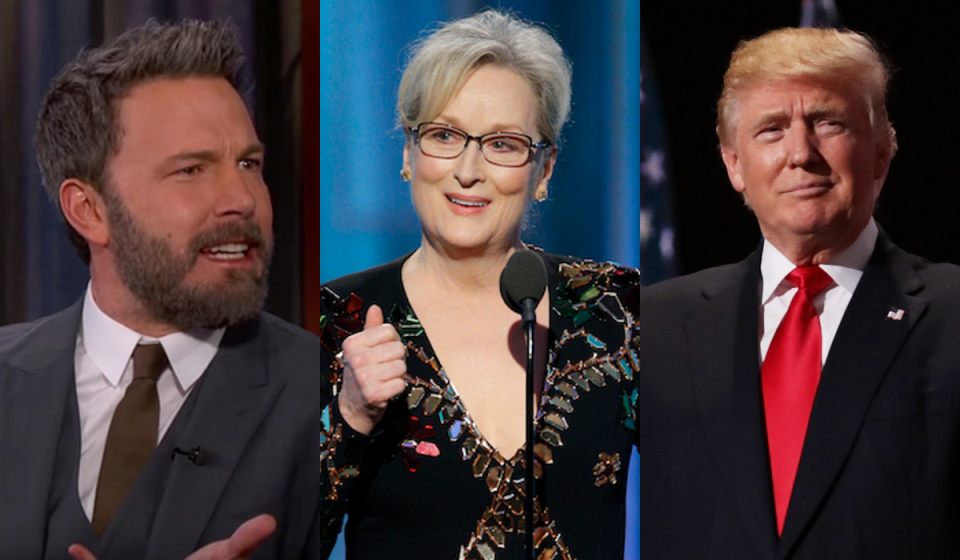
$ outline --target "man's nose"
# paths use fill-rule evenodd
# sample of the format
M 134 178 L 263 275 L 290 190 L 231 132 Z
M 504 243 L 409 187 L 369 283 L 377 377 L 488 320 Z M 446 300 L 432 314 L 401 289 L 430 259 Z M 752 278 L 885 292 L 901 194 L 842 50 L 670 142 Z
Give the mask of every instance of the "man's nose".
M 236 214 L 247 217 L 252 216 L 256 208 L 256 197 L 253 191 L 262 185 L 254 184 L 263 180 L 251 173 L 242 169 L 238 166 L 234 166 L 223 174 L 219 182 L 217 214 L 222 215 Z
M 787 152 L 788 164 L 792 167 L 803 168 L 821 160 L 818 143 L 814 130 L 806 126 L 793 126 L 788 131 L 784 143 L 785 148 Z

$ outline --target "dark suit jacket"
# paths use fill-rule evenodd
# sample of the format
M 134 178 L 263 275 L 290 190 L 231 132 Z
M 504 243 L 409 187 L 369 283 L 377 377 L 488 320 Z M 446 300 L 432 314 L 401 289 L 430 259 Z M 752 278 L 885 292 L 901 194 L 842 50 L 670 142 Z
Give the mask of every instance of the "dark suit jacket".
M 179 457 L 160 457 L 158 462 L 170 461 L 145 548 L 147 559 L 182 559 L 198 547 L 229 536 L 243 521 L 263 512 L 277 516 L 278 530 L 258 551 L 254 558 L 295 558 L 315 555 L 316 548 L 324 545 L 320 525 L 323 492 L 318 444 L 314 440 L 320 429 L 320 412 L 330 399 L 324 353 L 317 338 L 266 313 L 250 323 L 228 329 L 215 358 L 187 401 L 192 413 L 178 431 L 177 442 L 162 441 L 160 448 L 201 446 L 209 452 L 209 462 L 201 467 Z M 64 414 L 76 414 L 74 356 L 82 302 L 60 313 L 32 323 L 0 328 L 0 558 L 42 558 L 46 543 L 51 478 Z
M 640 364 L 637 443 L 640 459 L 640 544 L 643 559 L 871 559 L 960 559 L 960 367 L 960 268 L 952 265 L 933 265 L 896 247 L 881 233 L 876 249 L 844 315 L 822 371 L 782 538 L 777 538 L 760 381 L 758 329 L 760 286 L 760 250 L 741 263 L 708 270 L 643 290 L 637 311 Z M 901 320 L 887 318 L 889 311 L 905 310 Z

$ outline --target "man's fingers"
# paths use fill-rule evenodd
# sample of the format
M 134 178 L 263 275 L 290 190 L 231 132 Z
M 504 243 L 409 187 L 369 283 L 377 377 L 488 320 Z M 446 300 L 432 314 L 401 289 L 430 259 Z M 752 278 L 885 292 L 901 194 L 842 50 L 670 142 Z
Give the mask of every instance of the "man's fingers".
M 271 515 L 263 514 L 248 520 L 239 527 L 237 529 L 229 539 L 228 552 L 232 555 L 227 557 L 229 560 L 244 558 L 252 554 L 257 547 L 275 531 L 276 527 L 276 521 Z
M 248 520 L 235 530 L 229 539 L 219 541 L 206 545 L 189 556 L 185 560 L 243 560 L 249 557 L 261 543 L 276 530 L 276 521 L 271 515 L 263 514 Z M 91 558 L 79 558 L 75 557 L 74 560 L 96 560 Z
M 68 554 L 75 560 L 97 560 L 95 556 L 85 547 L 82 545 L 76 544 L 72 544 L 68 549 Z
M 380 307 L 376 305 L 372 305 L 367 311 L 364 326 L 365 331 L 374 327 L 382 325 L 384 321 L 383 313 Z

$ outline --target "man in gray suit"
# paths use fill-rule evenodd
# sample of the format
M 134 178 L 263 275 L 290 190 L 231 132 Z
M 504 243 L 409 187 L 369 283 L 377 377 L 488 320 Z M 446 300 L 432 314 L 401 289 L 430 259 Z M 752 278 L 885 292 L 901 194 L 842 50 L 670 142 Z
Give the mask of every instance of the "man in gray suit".
M 64 218 L 71 237 L 90 269 L 91 281 L 83 298 L 69 309 L 34 322 L 0 328 L 0 558 L 68 558 L 113 558 L 182 559 L 203 546 L 203 558 L 288 558 L 314 556 L 325 546 L 320 435 L 324 430 L 323 410 L 330 397 L 319 339 L 262 311 L 272 244 L 272 209 L 261 171 L 263 150 L 236 85 L 243 56 L 233 28 L 223 23 L 184 22 L 135 28 L 101 47 L 83 52 L 55 78 L 41 108 L 35 146 L 46 186 Z

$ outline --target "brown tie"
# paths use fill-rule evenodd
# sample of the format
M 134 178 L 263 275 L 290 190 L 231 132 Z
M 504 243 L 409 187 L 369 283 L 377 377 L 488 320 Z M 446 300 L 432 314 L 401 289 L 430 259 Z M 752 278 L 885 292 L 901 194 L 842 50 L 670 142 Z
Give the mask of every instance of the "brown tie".
M 169 363 L 161 344 L 138 344 L 133 353 L 134 377 L 113 414 L 106 441 L 103 459 L 99 476 L 92 524 L 97 534 L 102 534 L 142 469 L 146 465 L 156 446 L 159 422 L 159 401 L 156 382 Z

